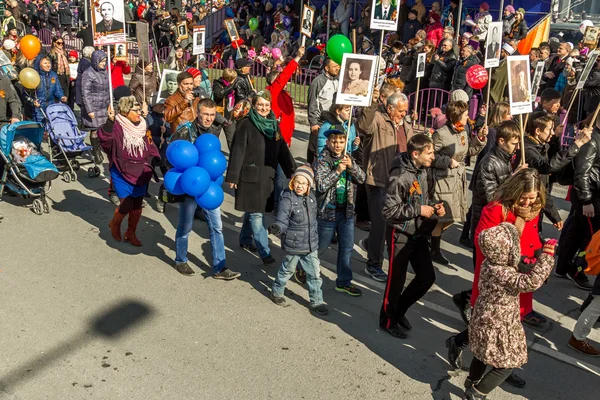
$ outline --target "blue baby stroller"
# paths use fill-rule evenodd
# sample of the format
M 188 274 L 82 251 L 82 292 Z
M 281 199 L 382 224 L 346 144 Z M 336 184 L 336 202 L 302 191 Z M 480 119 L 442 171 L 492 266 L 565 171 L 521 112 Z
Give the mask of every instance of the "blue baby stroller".
M 54 103 L 49 105 L 46 109 L 42 111 L 46 121 L 46 130 L 49 134 L 51 152 L 51 156 L 50 160 L 63 171 L 62 175 L 64 182 L 77 181 L 77 175 L 75 171 L 80 170 L 81 163 L 76 159 L 81 156 L 86 160 L 85 164 L 93 164 L 93 167 L 88 168 L 88 177 L 96 177 L 100 175 L 100 169 L 96 164 L 92 155 L 92 147 L 83 142 L 88 133 L 81 133 L 77 127 L 77 121 L 73 112 L 69 106 L 63 103 Z
M 0 130 L 0 165 L 1 169 L 0 184 L 0 200 L 5 188 L 9 191 L 24 198 L 34 198 L 31 208 L 36 214 L 49 213 L 50 210 L 45 195 L 51 191 L 51 181 L 59 176 L 59 170 L 39 152 L 44 135 L 44 129 L 41 123 L 25 121 L 3 126 Z

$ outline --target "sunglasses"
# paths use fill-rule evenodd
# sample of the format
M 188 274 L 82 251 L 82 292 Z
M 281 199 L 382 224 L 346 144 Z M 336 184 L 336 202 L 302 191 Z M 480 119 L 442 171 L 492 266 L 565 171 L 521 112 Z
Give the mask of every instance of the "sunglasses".
M 63 42 L 56 42 L 57 45 L 62 45 L 65 43 Z

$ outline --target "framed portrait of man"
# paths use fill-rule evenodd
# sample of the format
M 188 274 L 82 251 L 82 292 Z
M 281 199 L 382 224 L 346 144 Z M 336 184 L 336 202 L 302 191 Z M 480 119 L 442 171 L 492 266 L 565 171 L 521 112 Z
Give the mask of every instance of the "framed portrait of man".
M 233 19 L 226 19 L 224 22 L 225 28 L 227 31 L 231 41 L 233 42 L 237 40 L 239 40 L 239 36 L 235 22 Z
M 591 71 L 596 63 L 598 57 L 600 53 L 600 50 L 595 50 L 589 54 L 588 60 L 582 72 L 579 80 L 576 86 L 576 90 L 582 89 L 589 76 Z
M 400 0 L 372 0 L 372 8 L 370 28 L 380 30 L 396 30 L 397 28 L 399 7 L 400 5 Z
M 185 21 L 184 21 L 182 22 L 181 22 L 176 25 L 177 31 L 177 36 L 178 40 L 183 40 L 188 38 L 188 33 L 187 26 Z
M 304 3 L 303 9 L 302 20 L 300 32 L 303 35 L 309 38 L 312 36 L 312 32 L 313 24 L 315 13 L 315 9 L 305 4 Z
M 532 82 L 532 87 L 531 98 L 533 102 L 536 99 L 539 89 L 545 66 L 545 62 L 543 61 L 539 61 L 536 63 Z
M 420 78 L 424 77 L 425 73 L 426 59 L 427 54 L 425 53 L 420 53 L 416 56 L 418 56 L 417 61 L 417 65 L 416 78 Z
M 163 69 L 162 74 L 157 102 L 161 99 L 166 99 L 177 91 L 178 87 L 177 82 L 177 77 L 180 71 L 174 70 Z
M 511 56 L 507 57 L 508 80 L 509 96 L 509 101 L 511 108 L 511 115 L 517 115 L 532 112 L 532 105 L 529 57 L 528 55 Z
M 600 28 L 595 26 L 588 26 L 586 29 L 584 36 L 584 40 L 583 41 L 585 46 L 592 50 L 596 49 L 598 46 L 598 41 L 600 37 Z
M 126 36 L 124 26 L 124 2 L 116 0 L 100 0 L 99 2 L 95 2 L 91 12 L 94 46 L 112 45 L 118 43 L 126 43 Z
M 489 68 L 498 67 L 500 62 L 500 56 L 502 44 L 502 24 L 501 20 L 496 22 L 491 22 L 489 25 L 487 39 L 485 46 L 485 58 L 484 67 Z
M 193 26 L 193 37 L 192 54 L 195 55 L 201 54 L 205 52 L 205 26 Z
M 119 43 L 114 45 L 113 49 L 113 53 L 116 61 L 127 61 L 128 56 L 127 45 L 126 43 Z
M 377 57 L 375 56 L 348 53 L 343 55 L 340 73 L 340 83 L 338 86 L 338 90 L 335 103 L 355 106 L 369 106 L 371 103 L 372 91 L 374 86 L 375 74 L 377 66 Z

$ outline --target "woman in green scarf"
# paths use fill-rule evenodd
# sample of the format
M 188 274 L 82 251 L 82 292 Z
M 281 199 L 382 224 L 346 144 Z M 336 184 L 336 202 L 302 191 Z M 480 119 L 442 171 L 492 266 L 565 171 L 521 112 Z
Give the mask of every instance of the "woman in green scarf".
M 252 252 L 257 252 L 265 265 L 272 264 L 276 262 L 272 256 L 268 244 L 268 235 L 264 225 L 263 213 L 273 212 L 274 206 L 274 179 L 278 164 L 289 179 L 295 169 L 295 163 L 287 145 L 281 137 L 278 123 L 271 109 L 271 95 L 269 91 L 260 91 L 252 100 L 252 107 L 246 117 L 237 123 L 235 135 L 233 140 L 226 180 L 231 188 L 235 188 L 235 209 L 245 212 L 239 242 L 241 247 Z

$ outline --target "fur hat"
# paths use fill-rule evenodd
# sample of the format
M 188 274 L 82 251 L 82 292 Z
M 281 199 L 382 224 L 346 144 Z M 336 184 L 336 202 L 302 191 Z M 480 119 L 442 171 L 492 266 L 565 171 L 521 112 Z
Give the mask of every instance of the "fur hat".
M 480 233 L 478 239 L 480 248 L 485 257 L 485 262 L 489 265 L 497 265 L 517 268 L 519 263 L 521 250 L 520 245 L 520 236 L 518 230 L 513 224 L 504 222 L 494 227 L 485 230 Z
M 293 182 L 295 177 L 300 176 L 301 176 L 307 179 L 311 188 L 314 187 L 314 173 L 310 165 L 311 164 L 305 164 L 300 166 L 299 166 L 293 174 L 290 181 L 289 186 L 290 190 L 293 190 Z

